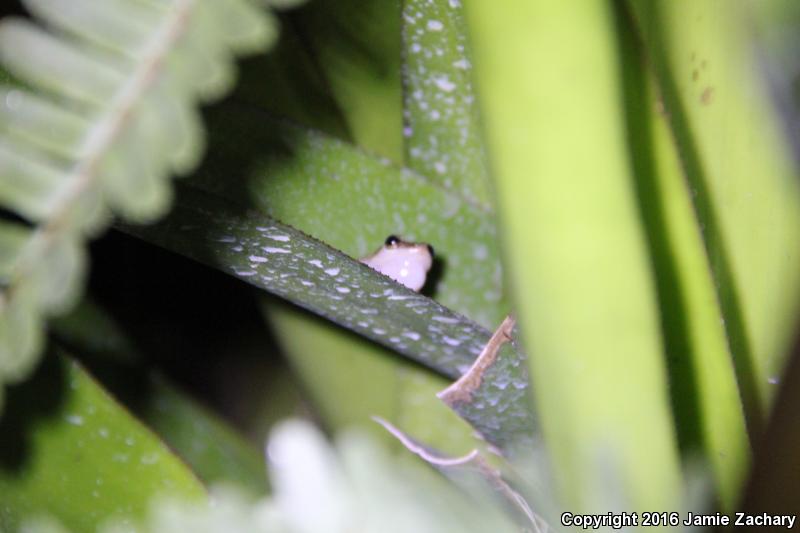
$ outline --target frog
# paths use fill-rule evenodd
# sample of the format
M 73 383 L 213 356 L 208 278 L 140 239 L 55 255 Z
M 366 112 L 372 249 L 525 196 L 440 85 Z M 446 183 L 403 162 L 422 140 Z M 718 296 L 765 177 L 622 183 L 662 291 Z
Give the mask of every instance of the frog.
M 372 254 L 360 259 L 360 262 L 414 291 L 419 292 L 425 284 L 428 273 L 433 265 L 434 255 L 434 249 L 430 244 L 405 241 L 395 235 L 389 235 L 382 246 Z

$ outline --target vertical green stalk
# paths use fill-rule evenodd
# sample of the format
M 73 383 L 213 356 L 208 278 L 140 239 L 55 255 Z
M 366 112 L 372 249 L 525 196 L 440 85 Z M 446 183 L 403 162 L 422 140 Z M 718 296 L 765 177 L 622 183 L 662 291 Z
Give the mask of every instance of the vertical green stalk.
M 481 205 L 492 206 L 492 201 L 484 150 L 478 122 L 478 109 L 471 78 L 471 54 L 468 46 L 463 9 L 460 3 L 447 0 L 404 0 L 402 13 L 403 35 L 404 142 L 406 166 L 466 198 Z
M 676 438 L 672 424 L 657 312 L 657 301 L 628 158 L 620 67 L 611 7 L 606 1 L 507 1 L 467 3 L 467 16 L 489 152 L 505 228 L 504 243 L 523 335 L 529 355 L 536 399 L 546 444 L 553 459 L 564 503 L 571 510 L 607 511 L 611 506 L 653 510 L 675 509 L 680 483 Z
M 703 230 L 704 245 L 709 256 L 751 434 L 759 434 L 772 391 L 771 383 L 780 371 L 797 312 L 797 294 L 800 289 L 800 196 L 796 172 L 752 55 L 752 39 L 746 1 L 670 1 L 630 2 L 652 63 L 688 183 L 692 191 L 694 208 Z
M 680 449 L 684 457 L 705 458 L 713 476 L 719 503 L 729 512 L 736 505 L 743 475 L 749 463 L 749 445 L 742 404 L 722 313 L 709 260 L 704 245 L 702 228 L 694 210 L 692 195 L 654 78 L 645 58 L 630 17 L 622 9 L 618 9 L 618 32 L 624 68 L 623 75 L 630 154 L 635 176 L 634 182 L 656 282 L 673 411 Z

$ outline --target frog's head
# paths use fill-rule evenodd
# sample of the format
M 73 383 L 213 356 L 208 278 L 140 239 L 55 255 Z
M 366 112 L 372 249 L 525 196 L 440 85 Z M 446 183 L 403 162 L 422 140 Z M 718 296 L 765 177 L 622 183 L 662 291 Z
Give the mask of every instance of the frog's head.
M 416 243 L 404 241 L 395 235 L 390 235 L 381 247 L 373 254 L 362 259 L 361 262 L 413 290 L 418 291 L 424 286 L 428 272 L 433 264 L 434 249 L 431 245 L 424 243 Z

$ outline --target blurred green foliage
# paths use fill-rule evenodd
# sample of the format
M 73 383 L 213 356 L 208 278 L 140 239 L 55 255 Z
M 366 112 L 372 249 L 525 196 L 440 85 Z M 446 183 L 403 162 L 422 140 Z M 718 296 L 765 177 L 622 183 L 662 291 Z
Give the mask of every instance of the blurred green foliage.
M 131 178 L 124 192 L 88 188 L 75 197 L 76 220 L 85 224 L 99 199 L 137 195 L 139 170 L 187 170 L 207 141 L 208 155 L 177 192 L 176 212 L 156 227 L 117 227 L 284 298 L 286 303 L 159 250 L 145 255 L 124 236 L 106 235 L 91 254 L 97 266 L 89 292 L 105 305 L 85 305 L 51 326 L 50 354 L 34 378 L 11 388 L 0 430 L 0 528 L 18 530 L 23 520 L 45 512 L 70 529 L 208 530 L 296 531 L 347 530 L 355 519 L 368 530 L 498 530 L 525 516 L 542 528 L 535 511 L 557 526 L 558 512 L 735 510 L 753 464 L 762 466 L 752 487 L 764 487 L 794 461 L 787 433 L 765 428 L 796 326 L 800 287 L 800 206 L 795 119 L 797 9 L 784 0 L 526 1 L 316 1 L 280 15 L 282 39 L 272 53 L 249 58 L 231 98 L 204 111 L 208 134 L 201 137 L 191 98 L 166 125 L 186 124 L 188 130 L 159 129 L 142 93 L 128 103 L 145 118 L 98 157 L 125 163 L 114 168 Z M 42 306 L 9 306 L 16 301 L 60 302 L 70 292 L 86 234 L 54 241 L 64 246 L 33 265 L 37 292 L 15 292 L 29 231 L 16 215 L 47 229 L 62 157 L 85 164 L 73 134 L 103 118 L 73 106 L 39 105 L 47 86 L 96 107 L 116 79 L 113 68 L 135 64 L 145 26 L 125 23 L 114 9 L 167 13 L 147 3 L 118 0 L 95 10 L 76 2 L 88 20 L 58 19 L 50 1 L 24 2 L 70 31 L 95 36 L 98 58 L 75 58 L 59 47 L 66 74 L 11 51 L 39 38 L 3 21 L 3 56 L 37 92 L 4 91 L 0 131 L 0 273 L 0 340 L 29 352 Z M 172 58 L 164 49 L 163 75 L 193 94 L 215 94 L 234 80 L 213 19 L 206 12 Z M 353 260 L 372 252 L 389 233 L 433 244 L 438 257 L 423 294 L 412 294 Z M 518 318 L 518 337 L 478 379 L 461 420 L 434 396 L 468 368 L 492 330 L 512 310 Z M 261 454 L 264 428 L 278 418 L 301 413 L 337 435 L 356 426 L 403 456 L 401 468 L 359 437 L 345 437 L 333 451 L 309 427 L 295 422 L 278 431 L 268 448 L 273 495 L 268 498 Z M 439 477 L 403 475 L 419 466 L 371 417 L 377 414 L 403 430 L 405 444 L 438 467 L 485 505 L 474 507 Z M 161 368 L 228 416 L 221 420 L 153 374 Z M 21 379 L 19 352 L 0 352 L 0 372 Z M 208 507 L 206 485 L 221 482 L 238 488 L 215 493 L 216 507 Z M 254 435 L 257 448 L 241 439 L 226 421 Z M 688 490 L 697 476 L 707 481 L 706 493 Z M 39 520 L 30 531 L 56 530 L 59 526 Z M 135 420 L 105 389 L 112 390 L 141 420 Z M 501 447 L 505 457 L 492 457 L 484 440 Z M 784 392 L 781 421 L 793 417 Z M 95 83 L 89 87 L 74 76 L 85 70 Z M 776 467 L 762 456 L 781 449 Z M 189 131 L 190 150 L 176 148 Z M 109 46 L 126 61 L 109 60 Z M 206 71 L 201 57 L 218 59 Z M 31 64 L 43 77 L 24 75 Z

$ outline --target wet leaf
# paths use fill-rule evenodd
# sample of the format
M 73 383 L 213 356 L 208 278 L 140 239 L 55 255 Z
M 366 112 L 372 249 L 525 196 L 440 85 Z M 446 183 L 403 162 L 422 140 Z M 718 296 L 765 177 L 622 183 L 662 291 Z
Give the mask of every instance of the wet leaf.
M 291 301 L 362 335 L 454 378 L 465 370 L 489 338 L 488 332 L 477 324 L 430 299 L 403 286 L 323 243 L 256 211 L 246 211 L 215 196 L 184 187 L 174 211 L 162 224 L 146 227 L 125 227 L 126 231 L 169 249 L 210 265 Z
M 254 211 L 245 212 L 217 197 L 186 188 L 178 199 L 175 211 L 164 223 L 150 227 L 127 227 L 127 231 L 172 250 L 213 266 L 291 301 L 348 329 L 455 379 L 466 371 L 489 340 L 490 334 L 480 326 L 432 300 L 410 290 L 322 243 L 292 228 Z M 529 437 L 533 432 L 532 417 L 523 415 L 528 412 L 527 381 L 521 356 L 512 351 L 491 370 L 494 381 L 488 381 L 476 395 L 469 421 L 479 429 L 488 441 L 503 447 L 513 441 Z M 289 337 L 284 340 L 291 345 L 308 341 Z
M 206 492 L 199 480 L 168 447 L 116 402 L 76 362 L 51 352 L 32 379 L 23 384 L 9 388 L 6 409 L 0 427 L 0 529 L 14 531 L 25 518 L 38 514 L 50 514 L 74 531 L 94 531 L 101 522 L 112 517 L 135 519 L 144 517 L 150 501 L 157 493 L 198 500 L 205 498 Z
M 477 100 L 471 78 L 472 61 L 461 2 L 448 0 L 410 0 L 403 3 L 403 65 L 405 165 L 475 203 L 487 206 L 493 206 L 483 141 L 480 132 Z

